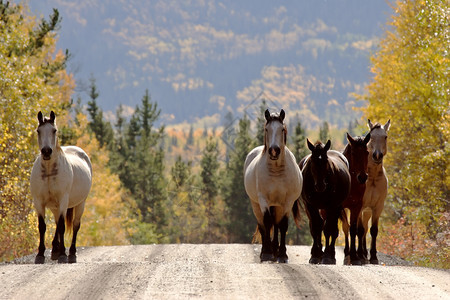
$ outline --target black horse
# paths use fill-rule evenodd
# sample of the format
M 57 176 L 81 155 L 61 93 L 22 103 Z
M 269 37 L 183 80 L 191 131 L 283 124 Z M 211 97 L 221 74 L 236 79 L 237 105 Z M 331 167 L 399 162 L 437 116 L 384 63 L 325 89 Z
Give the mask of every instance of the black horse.
M 314 145 L 307 139 L 308 148 L 313 152 L 301 160 L 299 166 L 302 171 L 303 179 L 302 199 L 309 219 L 310 231 L 313 238 L 313 245 L 311 251 L 311 257 L 308 263 L 315 264 L 336 264 L 335 253 L 335 241 L 339 234 L 338 227 L 338 219 L 342 216 L 343 212 L 342 204 L 349 194 L 350 188 L 350 176 L 348 163 L 345 157 L 340 153 L 333 150 L 329 150 L 331 144 L 330 139 L 324 146 L 320 141 Z M 325 238 L 325 251 L 322 250 L 322 231 L 324 232 Z M 296 214 L 294 209 L 294 218 L 297 218 Z

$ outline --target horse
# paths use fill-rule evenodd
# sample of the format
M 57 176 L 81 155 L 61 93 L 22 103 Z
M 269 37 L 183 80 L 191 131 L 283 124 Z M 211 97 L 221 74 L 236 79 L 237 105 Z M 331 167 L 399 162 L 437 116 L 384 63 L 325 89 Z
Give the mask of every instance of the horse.
M 277 261 L 281 263 L 288 263 L 285 241 L 289 215 L 295 200 L 300 196 L 302 188 L 302 175 L 293 154 L 286 146 L 287 130 L 284 123 L 285 113 L 283 109 L 278 114 L 265 111 L 264 140 L 264 145 L 254 148 L 247 156 L 244 165 L 244 183 L 246 192 L 249 196 L 254 214 L 257 220 L 257 230 L 254 234 L 260 233 L 262 238 L 262 246 L 260 256 L 261 262 L 268 261 Z M 280 243 L 278 243 L 278 230 L 280 230 Z M 271 231 L 273 227 L 273 240 L 271 240 Z
M 344 155 L 339 152 L 334 150 L 330 150 L 331 142 L 329 139 L 324 146 L 320 141 L 313 145 L 307 138 L 307 144 L 311 153 L 302 159 L 299 164 L 303 177 L 303 189 L 301 195 L 309 221 L 310 231 L 313 238 L 313 244 L 311 250 L 310 264 L 336 264 L 335 253 L 335 242 L 339 234 L 338 225 L 338 219 L 342 216 L 343 212 L 342 204 L 348 196 L 350 189 L 350 176 L 348 162 Z M 325 251 L 322 251 L 322 231 L 325 236 Z M 293 216 L 296 220 L 299 216 L 298 212 Z
M 358 237 L 359 243 L 357 252 L 363 263 L 369 262 L 368 258 L 368 253 L 366 245 L 366 238 L 369 226 L 368 225 L 369 219 L 371 219 L 371 226 L 370 231 L 371 237 L 370 264 L 378 264 L 376 245 L 376 241 L 378 233 L 378 226 L 379 218 L 384 207 L 384 202 L 387 195 L 388 183 L 388 179 L 383 164 L 383 159 L 387 152 L 387 135 L 390 125 L 390 119 L 384 126 L 379 123 L 372 124 L 368 119 L 368 126 L 370 130 L 370 140 L 368 144 L 369 153 L 368 156 L 368 178 L 366 184 L 366 189 L 363 198 L 363 206 L 358 221 Z
M 37 129 L 40 154 L 35 161 L 31 172 L 30 185 L 34 206 L 38 216 L 38 226 L 40 238 L 38 253 L 35 259 L 35 264 L 43 264 L 45 260 L 45 234 L 46 230 L 45 217 L 45 211 L 46 207 L 50 209 L 54 216 L 56 225 L 56 229 L 52 245 L 51 259 L 56 260 L 60 263 L 76 263 L 76 239 L 85 205 L 85 201 L 90 191 L 92 183 L 92 167 L 89 157 L 80 147 L 72 146 L 60 147 L 57 138 L 57 127 L 55 123 L 55 113 L 51 111 L 50 118 L 44 117 L 40 110 L 38 116 L 39 125 Z M 67 258 L 64 243 L 65 227 L 73 231 L 72 241 Z
M 348 143 L 344 149 L 343 154 L 346 158 L 348 160 L 351 179 L 351 187 L 349 195 L 343 203 L 343 208 L 348 210 L 350 214 L 350 229 L 348 223 L 344 221 L 343 224 L 343 229 L 345 236 L 345 244 L 344 253 L 345 255 L 344 264 L 358 265 L 362 264 L 357 254 L 356 247 L 357 223 L 363 204 L 363 198 L 366 187 L 366 183 L 368 176 L 368 154 L 367 145 L 370 139 L 370 133 L 363 137 L 353 137 L 347 133 L 347 137 Z M 350 230 L 350 246 L 349 243 L 349 228 Z

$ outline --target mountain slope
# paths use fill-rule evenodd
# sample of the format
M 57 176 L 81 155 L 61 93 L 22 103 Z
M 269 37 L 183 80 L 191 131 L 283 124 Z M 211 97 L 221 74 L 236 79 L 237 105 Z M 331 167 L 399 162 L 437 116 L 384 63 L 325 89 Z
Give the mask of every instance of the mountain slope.
M 96 78 L 100 94 L 99 103 L 104 110 L 114 110 L 119 103 L 134 107 L 139 102 L 147 88 L 162 110 L 165 123 L 178 123 L 216 114 L 217 119 L 222 118 L 226 109 L 239 114 L 260 93 L 291 114 L 297 112 L 312 126 L 322 119 L 342 125 L 356 115 L 350 108 L 355 105 L 348 93 L 359 92 L 369 79 L 369 54 L 376 49 L 376 42 L 390 9 L 384 1 L 363 2 L 355 0 L 325 1 L 248 1 L 241 2 L 209 0 L 175 1 L 113 1 L 87 0 L 79 1 L 46 0 L 31 2 L 32 11 L 45 15 L 54 7 L 59 9 L 63 18 L 58 47 L 72 51 L 71 69 L 79 81 L 78 93 L 86 100 L 86 83 L 91 74 Z

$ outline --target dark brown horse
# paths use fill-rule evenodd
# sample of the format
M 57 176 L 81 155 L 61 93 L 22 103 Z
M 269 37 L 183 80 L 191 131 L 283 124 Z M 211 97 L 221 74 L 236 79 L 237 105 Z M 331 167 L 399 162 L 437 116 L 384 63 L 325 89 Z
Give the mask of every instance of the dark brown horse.
M 343 208 L 348 210 L 350 214 L 350 245 L 348 240 L 349 232 L 349 224 L 344 221 L 343 224 L 343 229 L 345 236 L 345 247 L 344 251 L 345 255 L 344 264 L 358 265 L 362 264 L 357 254 L 356 247 L 357 226 L 358 220 L 363 204 L 363 198 L 366 187 L 366 183 L 368 176 L 368 152 L 367 145 L 370 139 L 370 133 L 365 136 L 367 137 L 353 137 L 347 133 L 347 137 L 348 143 L 344 150 L 343 154 L 348 160 L 351 179 L 351 189 L 348 197 L 343 204 Z
M 303 177 L 303 187 L 301 196 L 309 219 L 310 231 L 313 238 L 313 245 L 311 251 L 311 257 L 308 263 L 315 264 L 336 264 L 335 253 L 335 241 L 339 234 L 338 225 L 338 220 L 343 211 L 342 204 L 347 197 L 350 189 L 350 176 L 347 159 L 340 153 L 330 149 L 331 144 L 330 139 L 324 146 L 320 141 L 314 145 L 307 139 L 308 148 L 313 152 L 301 160 L 299 164 Z M 322 251 L 322 230 L 325 236 L 325 252 Z M 294 210 L 294 219 L 299 218 L 298 210 Z

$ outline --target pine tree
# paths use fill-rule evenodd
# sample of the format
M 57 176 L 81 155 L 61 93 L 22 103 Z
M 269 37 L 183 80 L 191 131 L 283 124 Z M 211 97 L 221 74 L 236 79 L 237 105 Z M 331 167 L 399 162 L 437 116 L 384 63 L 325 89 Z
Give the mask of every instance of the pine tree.
M 90 118 L 89 126 L 90 130 L 94 133 L 96 138 L 99 142 L 100 148 L 113 142 L 113 132 L 112 127 L 110 123 L 105 121 L 103 117 L 103 112 L 97 104 L 97 98 L 99 97 L 99 93 L 96 86 L 94 77 L 91 77 L 90 80 L 89 95 L 91 100 L 88 103 L 88 108 L 87 108 Z
M 230 156 L 230 160 L 226 168 L 224 176 L 224 185 L 222 188 L 225 202 L 227 207 L 229 242 L 235 242 L 246 243 L 250 242 L 253 233 L 256 227 L 256 222 L 254 217 L 249 199 L 245 191 L 243 174 L 244 162 L 247 155 L 253 148 L 257 142 L 250 136 L 250 122 L 246 115 L 239 122 L 239 128 L 236 139 L 234 143 L 235 147 Z
M 328 122 L 324 121 L 322 125 L 320 126 L 319 133 L 319 140 L 324 144 L 330 139 L 329 126 Z
M 296 125 L 294 129 L 293 135 L 291 137 L 293 145 L 293 147 L 292 151 L 296 159 L 297 163 L 299 163 L 302 158 L 309 154 L 309 151 L 306 145 L 306 137 L 305 133 L 306 133 L 301 124 L 300 120 L 298 120 Z
M 202 194 L 203 194 L 205 203 L 207 223 L 206 242 L 211 242 L 215 241 L 214 232 L 214 227 L 218 228 L 217 203 L 217 197 L 219 189 L 218 175 L 219 167 L 218 157 L 219 153 L 217 141 L 216 142 L 212 136 L 207 141 L 200 164 L 201 166 Z

